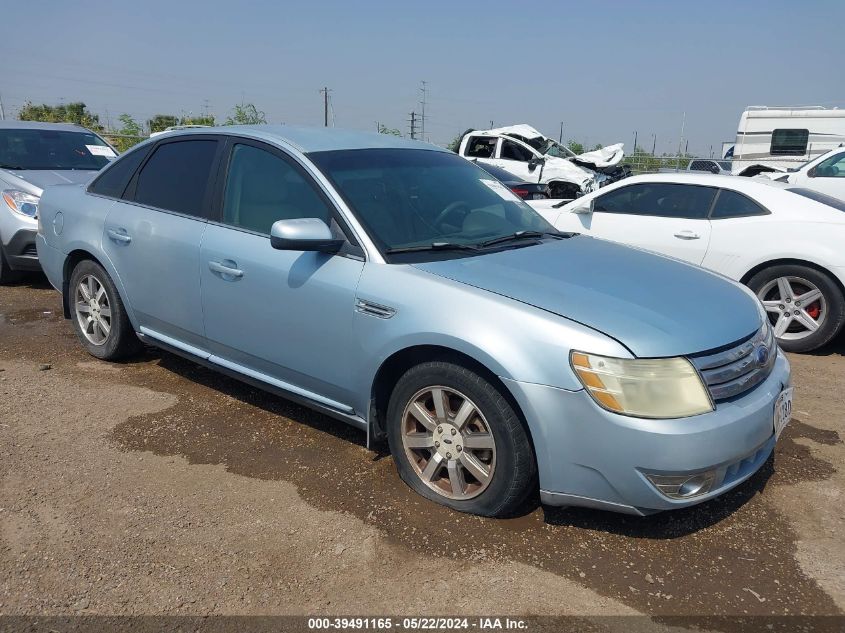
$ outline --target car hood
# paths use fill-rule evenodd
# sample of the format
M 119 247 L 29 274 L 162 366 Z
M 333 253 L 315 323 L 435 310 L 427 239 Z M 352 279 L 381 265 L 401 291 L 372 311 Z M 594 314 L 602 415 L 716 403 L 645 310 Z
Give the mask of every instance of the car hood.
M 0 170 L 4 180 L 9 183 L 21 184 L 29 192 L 40 196 L 46 187 L 59 184 L 80 184 L 89 182 L 98 172 L 93 170 Z
M 577 235 L 570 239 L 545 242 L 539 245 L 502 251 L 479 256 L 415 264 L 418 269 L 525 303 L 586 325 L 618 340 L 637 357 L 662 357 L 695 354 L 728 345 L 753 334 L 763 324 L 758 303 L 750 292 L 721 276 L 682 262 L 610 242 Z

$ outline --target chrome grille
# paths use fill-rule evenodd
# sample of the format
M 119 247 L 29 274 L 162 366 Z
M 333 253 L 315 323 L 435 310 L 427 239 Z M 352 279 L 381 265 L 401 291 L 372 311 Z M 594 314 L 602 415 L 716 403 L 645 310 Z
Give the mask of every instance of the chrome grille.
M 714 401 L 719 401 L 731 398 L 746 392 L 765 380 L 771 372 L 777 355 L 777 346 L 772 330 L 767 321 L 760 330 L 751 338 L 729 349 L 714 353 L 690 358 L 704 380 Z

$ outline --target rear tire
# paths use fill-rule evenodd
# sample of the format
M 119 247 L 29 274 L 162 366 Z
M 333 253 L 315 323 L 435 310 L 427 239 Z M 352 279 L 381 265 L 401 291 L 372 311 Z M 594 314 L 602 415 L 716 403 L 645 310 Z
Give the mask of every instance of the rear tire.
M 118 292 L 111 278 L 101 266 L 92 260 L 83 260 L 74 269 L 70 278 L 68 303 L 75 332 L 80 341 L 90 354 L 100 359 L 112 361 L 127 357 L 141 351 L 142 345 L 134 331 Z
M 809 352 L 826 344 L 839 334 L 845 322 L 845 298 L 839 286 L 826 274 L 810 267 L 794 264 L 783 264 L 764 269 L 756 274 L 748 281 L 748 285 L 763 303 L 775 332 L 779 344 L 786 352 Z
M 535 455 L 528 434 L 519 417 L 502 393 L 481 376 L 460 365 L 438 361 L 424 363 L 410 369 L 398 380 L 390 399 L 387 413 L 388 441 L 400 477 L 414 490 L 428 499 L 462 512 L 491 517 L 509 516 L 522 508 L 532 490 L 537 488 Z
M 20 280 L 21 276 L 20 272 L 11 270 L 5 257 L 2 245 L 0 245 L 0 285 L 4 285 L 16 282 Z

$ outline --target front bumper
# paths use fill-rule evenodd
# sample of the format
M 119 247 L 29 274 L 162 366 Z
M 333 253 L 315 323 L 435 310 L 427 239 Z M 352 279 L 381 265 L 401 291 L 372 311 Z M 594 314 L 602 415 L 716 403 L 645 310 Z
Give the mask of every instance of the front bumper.
M 3 244 L 3 252 L 6 260 L 12 270 L 27 271 L 37 271 L 41 270 L 36 249 L 36 241 L 37 229 L 21 228 L 12 235 L 8 242 Z
M 640 515 L 693 505 L 713 498 L 736 486 L 756 472 L 772 452 L 775 442 L 773 425 L 774 403 L 781 390 L 790 384 L 790 367 L 786 358 L 779 350 L 774 369 L 765 381 L 745 394 L 729 401 L 720 402 L 714 412 L 682 419 L 652 420 L 627 417 L 606 411 L 597 406 L 585 391 L 568 391 L 547 386 L 504 379 L 522 409 L 531 431 L 537 458 L 542 501 L 550 505 L 569 505 L 593 507 Z M 709 492 L 692 498 L 678 499 L 664 495 L 647 479 L 646 474 L 667 476 L 688 475 L 713 472 L 714 480 Z

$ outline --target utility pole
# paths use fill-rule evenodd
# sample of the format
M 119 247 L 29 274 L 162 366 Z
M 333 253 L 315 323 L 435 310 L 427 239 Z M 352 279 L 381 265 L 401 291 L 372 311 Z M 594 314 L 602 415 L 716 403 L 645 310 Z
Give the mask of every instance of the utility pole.
M 652 133 L 653 138 L 652 155 L 654 155 L 656 150 L 656 133 Z
M 421 94 L 421 99 L 420 103 L 421 107 L 420 125 L 420 129 L 421 133 L 420 136 L 422 140 L 426 140 L 425 137 L 425 131 L 426 113 L 425 115 L 427 96 L 427 81 L 421 81 L 421 86 L 420 90 Z
M 562 146 L 563 130 L 564 124 L 561 120 L 560 124 L 559 141 L 559 142 Z
M 5 120 L 5 114 L 2 101 L 2 96 L 0 96 L 0 120 Z
M 416 133 L 417 127 L 417 115 L 413 110 L 410 114 L 409 124 L 410 122 L 410 139 L 417 139 Z
M 634 133 L 634 139 L 633 152 L 636 152 L 637 147 L 637 143 L 638 133 L 636 130 Z
M 682 123 L 680 136 L 679 140 L 678 151 L 678 156 L 676 162 L 676 171 L 680 166 L 680 158 L 681 150 L 685 128 L 685 110 L 682 116 Z
M 329 94 L 330 90 L 326 87 L 325 87 L 319 91 L 323 95 L 324 115 L 324 127 L 328 127 L 328 116 L 329 108 L 328 104 Z
M 493 129 L 494 125 L 494 121 L 492 120 L 490 120 L 490 129 Z

